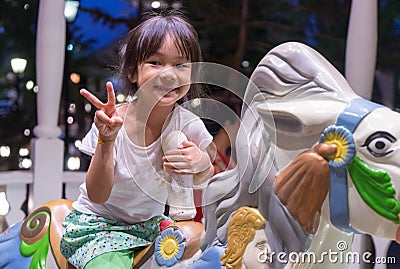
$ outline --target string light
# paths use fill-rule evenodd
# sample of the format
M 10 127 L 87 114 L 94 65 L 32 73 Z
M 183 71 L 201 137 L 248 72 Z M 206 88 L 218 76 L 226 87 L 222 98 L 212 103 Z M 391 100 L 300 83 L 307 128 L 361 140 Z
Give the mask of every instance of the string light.
M 78 139 L 79 140 L 76 140 L 74 144 L 75 146 L 75 147 L 79 148 L 81 146 L 82 142 L 82 141 Z
M 26 86 L 25 86 L 27 90 L 32 90 L 34 86 L 35 86 L 33 81 L 32 80 L 28 80 L 30 81 L 27 81 Z
M 22 157 L 24 157 L 29 155 L 29 149 L 27 148 L 20 148 L 19 151 L 19 155 Z
M 20 160 L 19 167 L 22 169 L 27 169 L 31 168 L 32 164 L 32 160 L 28 158 L 24 158 Z
M 90 113 L 92 108 L 91 104 L 88 103 L 84 105 L 86 106 L 84 107 L 86 112 L 89 113 Z
M 124 94 L 120 93 L 116 96 L 117 101 L 120 103 L 125 102 L 126 98 L 126 96 Z
M 0 146 L 0 156 L 3 157 L 9 157 L 11 152 L 11 150 L 9 146 Z
M 28 136 L 32 133 L 31 132 L 29 129 L 25 129 L 24 131 L 24 135 L 27 136 Z
M 155 9 L 161 8 L 160 7 L 161 5 L 160 1 L 154 1 L 151 3 L 151 7 Z
M 69 157 L 68 162 L 67 160 L 67 165 L 68 169 L 73 170 L 78 170 L 80 167 L 80 158 L 78 157 Z

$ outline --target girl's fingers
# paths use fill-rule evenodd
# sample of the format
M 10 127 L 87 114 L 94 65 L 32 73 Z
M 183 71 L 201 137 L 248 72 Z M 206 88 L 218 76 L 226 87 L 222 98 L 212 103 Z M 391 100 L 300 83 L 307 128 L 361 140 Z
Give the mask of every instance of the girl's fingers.
M 176 169 L 172 169 L 173 172 L 177 174 L 183 174 L 181 175 L 186 174 L 192 174 L 190 170 L 186 169 L 180 170 Z
M 92 104 L 98 109 L 101 109 L 104 105 L 98 98 L 88 91 L 84 89 L 81 89 L 80 92 L 80 94 L 84 97 Z
M 179 146 L 178 148 L 182 149 L 183 148 L 191 147 L 196 146 L 195 143 L 192 142 L 187 140 L 184 140 Z
M 102 110 L 97 110 L 95 113 L 98 120 L 103 123 L 109 126 L 112 124 L 112 121 L 110 117 Z
M 182 155 L 182 150 L 176 149 L 171 149 L 167 151 L 163 154 L 168 155 Z
M 100 109 L 104 107 L 105 105 L 104 103 L 100 101 L 97 97 L 88 91 L 84 89 L 80 89 L 80 94 L 84 97 L 98 109 Z M 107 104 L 110 105 L 115 106 L 116 104 L 116 100 L 114 91 L 113 86 L 111 82 L 107 82 L 106 85 L 107 90 L 108 102 Z
M 164 166 L 170 168 L 178 170 L 183 171 L 185 170 L 190 171 L 188 166 L 187 163 L 181 162 L 176 162 L 170 163 L 172 162 L 168 162 L 164 163 Z
M 196 151 L 193 151 L 193 148 L 191 147 L 181 147 L 183 148 L 171 149 L 165 152 L 165 155 L 191 155 L 191 152 L 195 152 L 197 153 L 198 150 L 196 148 Z M 189 143 L 191 143 L 190 141 Z
M 112 125 L 115 126 L 120 126 L 122 125 L 124 120 L 123 119 L 121 116 L 115 116 L 111 118 L 112 122 Z
M 168 155 L 163 157 L 163 161 L 170 162 L 187 162 L 187 158 L 185 156 L 181 155 Z
M 106 84 L 108 100 L 108 104 L 111 105 L 115 106 L 116 105 L 116 101 L 115 94 L 112 83 L 111 82 L 107 82 Z
M 123 123 L 123 118 L 119 116 L 110 117 L 102 110 L 97 110 L 96 112 L 96 116 L 97 120 L 105 124 L 110 127 L 114 127 L 121 126 Z

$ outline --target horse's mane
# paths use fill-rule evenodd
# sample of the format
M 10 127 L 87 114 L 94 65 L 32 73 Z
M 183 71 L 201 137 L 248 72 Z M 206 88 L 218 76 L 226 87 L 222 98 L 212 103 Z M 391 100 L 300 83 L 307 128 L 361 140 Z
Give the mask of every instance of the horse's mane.
M 273 102 L 281 99 L 286 101 L 293 100 L 297 101 L 306 99 L 331 100 L 338 100 L 347 102 L 356 96 L 346 80 L 334 66 L 330 63 L 319 53 L 313 49 L 303 44 L 294 42 L 289 42 L 276 47 L 273 49 L 262 59 L 253 73 L 250 79 L 262 93 L 264 93 L 269 102 Z

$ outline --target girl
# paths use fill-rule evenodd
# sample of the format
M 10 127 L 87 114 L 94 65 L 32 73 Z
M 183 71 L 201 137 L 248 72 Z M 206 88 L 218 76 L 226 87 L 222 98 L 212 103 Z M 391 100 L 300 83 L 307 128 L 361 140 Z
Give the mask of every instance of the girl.
M 135 251 L 150 244 L 159 233 L 159 223 L 167 218 L 163 215 L 167 194 L 166 187 L 163 178 L 163 168 L 171 169 L 176 173 L 193 175 L 194 184 L 200 184 L 211 177 L 213 170 L 210 158 L 205 150 L 210 145 L 212 138 L 199 118 L 176 103 L 194 93 L 190 83 L 193 72 L 190 62 L 201 62 L 201 56 L 197 34 L 191 25 L 177 12 L 167 12 L 150 17 L 128 33 L 125 45 L 121 49 L 121 60 L 120 69 L 125 86 L 137 90 L 133 102 L 117 106 L 112 84 L 107 82 L 108 103 L 103 103 L 85 89 L 80 93 L 97 108 L 92 128 L 82 141 L 81 151 L 93 155 L 87 174 L 85 183 L 80 186 L 81 193 L 77 201 L 73 202 L 74 209 L 66 218 L 63 224 L 66 230 L 61 242 L 61 251 L 71 264 L 79 268 L 131 268 Z M 161 150 L 162 136 L 174 130 L 181 130 L 188 139 L 181 144 L 178 149 L 165 152 Z

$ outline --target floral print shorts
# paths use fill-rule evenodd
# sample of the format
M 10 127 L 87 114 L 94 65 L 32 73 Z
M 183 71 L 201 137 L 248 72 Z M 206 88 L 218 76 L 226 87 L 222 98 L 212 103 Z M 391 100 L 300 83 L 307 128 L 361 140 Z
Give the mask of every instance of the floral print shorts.
M 96 215 L 83 213 L 73 209 L 63 222 L 63 227 L 65 228 L 65 232 L 61 240 L 61 253 L 67 258 L 68 262 L 78 268 L 83 268 L 89 261 L 97 256 L 107 252 L 139 248 L 150 245 L 160 233 L 159 223 L 168 218 L 164 216 L 157 216 L 143 222 L 132 224 L 128 224 L 121 222 L 104 218 Z

